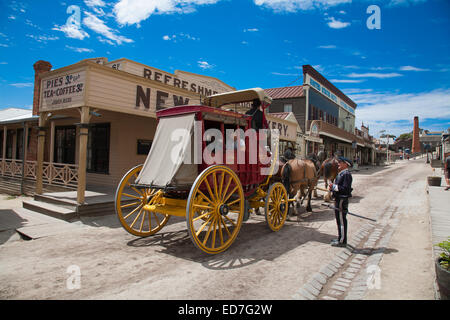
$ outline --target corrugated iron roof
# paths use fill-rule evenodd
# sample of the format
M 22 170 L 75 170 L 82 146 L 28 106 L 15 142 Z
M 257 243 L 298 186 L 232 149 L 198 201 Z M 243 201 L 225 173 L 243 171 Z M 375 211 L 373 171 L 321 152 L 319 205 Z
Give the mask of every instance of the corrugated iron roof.
M 284 120 L 285 119 L 289 116 L 290 112 L 280 112 L 276 113 L 269 113 L 270 116 L 275 116 L 273 117 L 279 118 Z
M 31 117 L 32 115 L 32 110 L 30 109 L 10 108 L 0 110 L 0 121 L 2 121 L 23 117 L 23 116 L 27 117 Z
M 265 92 L 273 99 L 281 99 L 286 98 L 303 97 L 304 95 L 303 86 L 293 86 L 291 87 L 286 87 L 274 88 L 264 89 Z

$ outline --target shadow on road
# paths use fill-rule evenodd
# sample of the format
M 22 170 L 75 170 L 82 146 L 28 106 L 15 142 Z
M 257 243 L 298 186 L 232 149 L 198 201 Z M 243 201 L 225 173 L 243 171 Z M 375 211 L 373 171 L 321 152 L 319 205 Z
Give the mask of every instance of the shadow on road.
M 5 243 L 15 234 L 15 230 L 20 228 L 24 226 L 27 221 L 21 217 L 13 210 L 6 209 L 2 209 L 0 212 L 0 245 Z
M 393 248 L 380 247 L 376 248 L 360 248 L 354 247 L 350 245 L 347 245 L 347 248 L 354 254 L 359 254 L 369 256 L 380 253 L 384 254 L 388 254 L 398 252 L 398 250 Z
M 222 253 L 215 255 L 208 255 L 195 247 L 190 238 L 186 230 L 171 232 L 162 232 L 151 237 L 135 239 L 126 244 L 135 247 L 158 246 L 164 248 L 159 252 L 169 254 L 176 257 L 200 263 L 206 268 L 214 270 L 224 270 L 241 268 L 258 262 L 262 260 L 267 260 L 271 261 L 288 252 L 311 241 L 329 244 L 335 235 L 320 232 L 315 228 L 306 227 L 297 223 L 287 222 L 279 232 L 273 232 L 267 226 L 265 221 L 261 221 L 262 217 L 257 217 L 260 221 L 249 223 L 243 223 L 237 238 L 228 250 Z

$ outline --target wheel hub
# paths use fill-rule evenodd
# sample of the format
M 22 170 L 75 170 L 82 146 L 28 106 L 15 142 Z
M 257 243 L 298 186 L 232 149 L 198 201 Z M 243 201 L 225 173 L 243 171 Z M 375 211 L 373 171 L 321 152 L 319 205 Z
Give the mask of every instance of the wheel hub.
M 281 203 L 279 206 L 279 208 L 281 212 L 284 212 L 286 208 L 286 204 L 285 203 Z
M 227 204 L 222 204 L 219 208 L 219 213 L 224 216 L 228 214 L 229 212 L 229 208 Z

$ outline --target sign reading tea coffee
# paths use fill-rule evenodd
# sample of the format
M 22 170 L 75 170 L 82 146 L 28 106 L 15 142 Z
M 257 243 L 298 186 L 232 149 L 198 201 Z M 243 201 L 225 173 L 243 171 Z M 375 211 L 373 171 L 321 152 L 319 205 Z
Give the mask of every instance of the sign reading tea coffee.
M 64 106 L 71 105 L 82 101 L 85 88 L 85 71 L 81 71 L 79 72 L 73 72 L 42 80 L 41 84 L 42 94 L 41 106 L 42 110 L 50 110 L 57 107 L 60 108 Z

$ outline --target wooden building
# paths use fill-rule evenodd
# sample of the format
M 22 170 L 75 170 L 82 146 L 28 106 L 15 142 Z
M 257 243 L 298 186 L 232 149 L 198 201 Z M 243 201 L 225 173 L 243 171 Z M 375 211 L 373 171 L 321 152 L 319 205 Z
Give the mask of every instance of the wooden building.
M 77 204 L 83 204 L 85 200 L 85 190 L 91 186 L 104 186 L 113 189 L 119 182 L 125 172 L 135 165 L 143 163 L 151 146 L 157 123 L 156 111 L 163 108 L 184 104 L 198 105 L 203 97 L 236 89 L 215 78 L 177 70 L 173 74 L 127 59 L 121 59 L 109 62 L 106 58 L 84 59 L 74 64 L 53 70 L 49 62 L 39 61 L 34 64 L 35 74 L 35 83 L 32 113 L 22 119 L 0 119 L 3 128 L 0 139 L 2 143 L 1 180 L 17 181 L 39 195 L 45 190 L 68 189 L 77 190 Z

